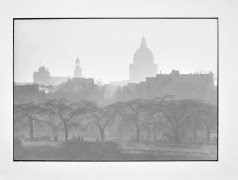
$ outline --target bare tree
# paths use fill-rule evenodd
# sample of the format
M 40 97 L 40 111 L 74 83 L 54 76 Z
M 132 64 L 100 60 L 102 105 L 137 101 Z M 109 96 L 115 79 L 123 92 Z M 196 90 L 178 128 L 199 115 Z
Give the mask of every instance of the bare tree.
M 128 101 L 123 107 L 124 121 L 129 124 L 131 123 L 135 126 L 136 130 L 136 139 L 137 143 L 140 143 L 141 129 L 141 127 L 145 125 L 146 114 L 145 111 L 145 106 L 147 102 L 146 100 L 140 99 L 133 99 L 135 100 Z
M 83 109 L 78 108 L 78 103 L 70 103 L 63 99 L 57 100 L 56 98 L 45 103 L 45 106 L 49 108 L 50 111 L 54 113 L 60 118 L 61 122 L 61 123 L 56 126 L 58 127 L 62 125 L 63 125 L 64 133 L 65 137 L 64 138 L 66 142 L 68 139 L 69 133 L 69 129 L 72 127 L 78 126 L 79 124 L 79 122 L 73 121 L 73 117 L 74 119 L 78 114 L 75 113 L 74 110 L 77 109 L 78 113 L 81 109 L 83 112 Z
M 179 100 L 177 101 L 171 100 L 169 101 L 162 101 L 160 104 L 161 109 L 164 116 L 172 129 L 172 130 L 174 133 L 174 137 L 175 143 L 179 144 L 181 143 L 180 134 L 179 136 L 183 123 L 184 123 L 190 119 L 195 111 L 197 105 L 195 101 L 189 100 Z
M 198 144 L 198 132 L 199 130 L 203 130 L 204 126 L 199 114 L 198 109 L 196 109 L 194 113 L 191 117 L 187 122 L 188 123 L 184 123 L 183 128 L 185 130 L 187 130 L 192 131 L 193 137 L 193 142 L 194 144 Z
M 165 125 L 164 118 L 163 114 L 154 106 L 155 107 L 152 107 L 146 111 L 146 119 L 144 124 L 147 128 L 147 134 L 148 140 L 149 140 L 151 128 L 152 128 L 153 134 L 153 139 L 154 145 L 157 141 L 157 133 L 158 129 L 164 128 Z M 152 105 L 153 105 L 152 101 L 151 104 Z
M 145 114 L 146 115 L 142 125 L 147 128 L 147 133 L 148 139 L 149 139 L 151 128 L 152 126 L 153 132 L 153 140 L 155 144 L 157 140 L 157 130 L 159 129 L 163 129 L 167 128 L 165 118 L 162 112 L 162 108 L 161 103 L 166 101 L 170 101 L 173 100 L 173 96 L 171 95 L 165 95 L 167 96 L 158 97 L 148 100 L 144 100 L 143 107 Z
M 89 114 L 91 117 L 91 119 L 94 124 L 99 129 L 100 135 L 100 141 L 103 142 L 105 141 L 105 130 L 108 126 L 116 117 L 118 108 L 119 108 L 120 104 L 119 102 L 117 103 L 116 103 L 102 107 L 97 106 L 95 103 L 92 102 L 90 103 L 91 102 L 87 103 L 87 110 Z
M 14 107 L 14 119 L 15 123 L 20 123 L 28 127 L 29 128 L 29 132 L 30 140 L 32 141 L 34 138 L 34 125 L 35 121 L 42 122 L 46 123 L 47 122 L 41 119 L 41 114 L 46 110 L 39 104 L 27 103 L 25 104 L 15 104 Z
M 206 130 L 207 142 L 207 144 L 210 144 L 211 138 L 211 130 L 217 126 L 217 109 L 216 109 L 217 107 L 212 105 L 206 104 L 201 104 L 198 109 L 198 116 L 196 117 L 200 118 L 205 126 Z

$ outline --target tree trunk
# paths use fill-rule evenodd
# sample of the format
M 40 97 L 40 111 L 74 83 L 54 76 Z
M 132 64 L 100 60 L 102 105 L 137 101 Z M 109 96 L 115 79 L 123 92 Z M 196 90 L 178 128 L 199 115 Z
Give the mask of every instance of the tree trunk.
M 137 125 L 136 130 L 136 139 L 137 143 L 140 143 L 140 129 Z
M 122 136 L 122 130 L 121 125 L 118 130 L 118 139 L 121 140 Z
M 29 123 L 30 133 L 30 141 L 33 141 L 34 137 L 33 131 L 34 132 L 33 124 L 33 120 L 31 120 L 29 121 L 30 125 Z
M 208 126 L 207 131 L 207 144 L 210 144 L 210 128 Z
M 193 135 L 194 143 L 197 144 L 197 133 L 196 129 L 193 129 Z
M 176 144 L 180 144 L 181 142 L 179 136 L 179 129 L 176 129 L 175 132 L 175 142 Z
M 100 129 L 101 142 L 104 142 L 105 138 L 104 140 L 105 137 L 104 136 L 104 129 Z
M 183 126 L 182 126 L 180 130 L 180 139 L 184 139 L 185 135 L 185 132 Z
M 154 133 L 153 131 L 154 135 L 154 144 L 156 144 L 156 128 L 155 119 L 154 121 L 154 125 L 153 129 Z
M 65 141 L 69 140 L 68 139 L 68 131 L 67 126 L 68 125 L 64 124 L 64 128 L 65 136 Z
M 150 142 L 150 127 L 148 125 L 147 130 L 147 141 Z

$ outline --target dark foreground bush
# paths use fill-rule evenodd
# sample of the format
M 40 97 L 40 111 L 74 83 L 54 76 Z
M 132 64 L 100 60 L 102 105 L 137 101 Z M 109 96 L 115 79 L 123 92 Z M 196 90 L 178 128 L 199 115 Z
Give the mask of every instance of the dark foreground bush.
M 118 147 L 116 142 L 86 142 L 68 141 L 63 143 L 61 142 L 58 143 L 52 142 L 41 144 L 34 142 L 23 143 L 21 146 L 18 140 L 14 142 L 14 160 L 55 160 L 78 161 L 113 161 L 148 160 L 216 160 L 216 148 L 207 148 L 203 150 L 200 147 L 196 149 L 192 149 L 186 148 L 181 152 L 179 148 L 175 147 L 164 147 L 157 150 L 149 150 L 134 148 L 128 150 L 122 149 L 121 151 Z
M 118 159 L 119 155 L 120 155 L 120 151 L 117 146 L 117 143 L 115 142 L 72 142 L 68 141 L 67 143 L 66 141 L 64 148 L 68 158 L 68 160 L 114 160 Z
M 46 144 L 45 146 L 37 144 L 36 142 L 21 146 L 19 141 L 15 141 L 16 145 L 14 147 L 15 151 L 14 152 L 14 160 L 71 160 L 76 161 L 74 160 L 91 161 L 116 160 L 120 159 L 120 151 L 118 147 L 116 142 L 88 142 L 68 141 L 63 143 L 62 146 L 49 146 L 49 144 Z

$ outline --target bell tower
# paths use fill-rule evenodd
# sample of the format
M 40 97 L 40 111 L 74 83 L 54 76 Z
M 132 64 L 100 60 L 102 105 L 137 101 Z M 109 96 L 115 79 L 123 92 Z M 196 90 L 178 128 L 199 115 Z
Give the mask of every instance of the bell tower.
M 82 68 L 80 66 L 80 61 L 78 57 L 78 55 L 75 61 L 74 77 L 74 78 L 78 78 L 82 77 Z

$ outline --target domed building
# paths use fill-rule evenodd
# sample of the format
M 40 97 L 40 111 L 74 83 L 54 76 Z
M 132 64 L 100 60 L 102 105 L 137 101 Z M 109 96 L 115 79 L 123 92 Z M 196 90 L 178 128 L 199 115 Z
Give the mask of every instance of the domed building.
M 133 58 L 133 64 L 130 64 L 129 70 L 130 70 L 129 78 L 131 83 L 138 83 L 141 81 L 145 81 L 146 79 L 146 77 L 155 77 L 157 73 L 157 64 L 154 63 L 154 59 L 153 55 L 151 51 L 147 46 L 145 37 L 143 36 L 141 41 L 141 45 L 136 51 Z

